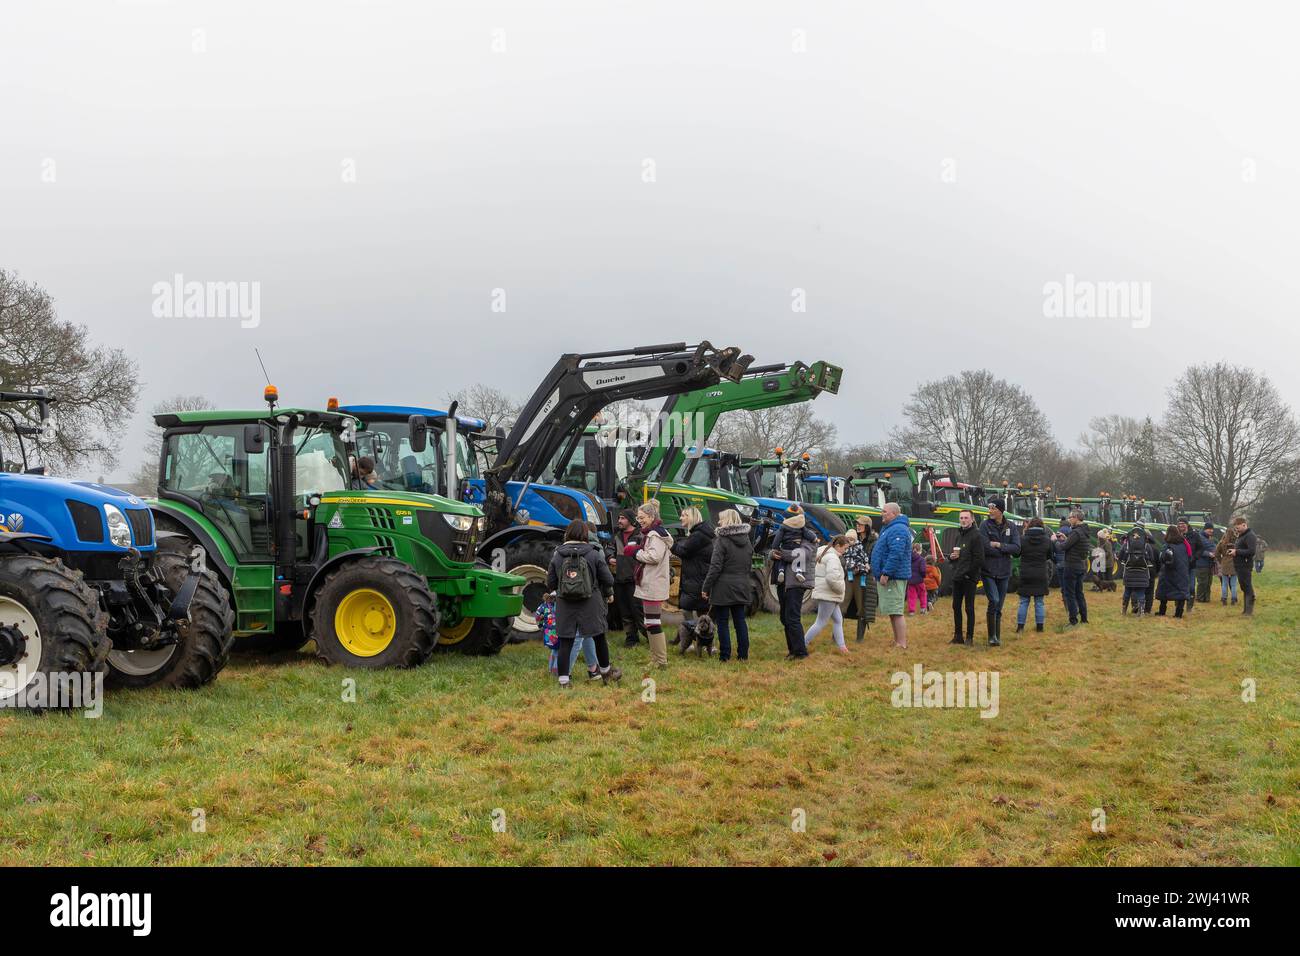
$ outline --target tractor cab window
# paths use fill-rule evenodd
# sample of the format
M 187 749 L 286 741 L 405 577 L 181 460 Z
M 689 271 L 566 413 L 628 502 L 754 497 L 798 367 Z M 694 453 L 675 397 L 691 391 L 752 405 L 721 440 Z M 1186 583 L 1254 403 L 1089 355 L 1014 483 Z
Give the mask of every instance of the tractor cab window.
M 803 493 L 803 500 L 811 504 L 828 504 L 827 486 L 827 482 L 823 480 L 801 482 Z
M 408 422 L 370 422 L 365 429 L 357 433 L 356 442 L 358 456 L 372 458 L 380 489 L 426 493 L 436 493 L 439 481 L 439 442 L 432 436 L 423 451 L 415 452 L 410 447 Z
M 875 484 L 853 482 L 850 487 L 850 503 L 860 505 L 873 507 L 878 505 L 878 496 Z
M 163 470 L 160 491 L 191 502 L 217 527 L 241 558 L 270 559 L 272 539 L 268 514 L 269 479 L 267 451 L 245 452 L 243 423 L 210 425 L 197 431 L 171 434 L 165 440 Z M 266 434 L 265 448 L 270 446 L 269 430 L 262 426 Z
M 296 503 L 305 507 L 305 502 L 310 496 L 348 488 L 350 483 L 347 451 L 335 433 L 311 428 L 296 440 L 296 476 L 295 481 Z
M 479 463 L 478 458 L 471 448 L 470 442 L 465 433 L 458 431 L 456 435 L 456 468 L 457 474 L 460 479 L 480 477 Z M 438 443 L 440 475 L 444 484 L 446 471 L 445 465 L 447 450 L 447 433 L 443 430 Z

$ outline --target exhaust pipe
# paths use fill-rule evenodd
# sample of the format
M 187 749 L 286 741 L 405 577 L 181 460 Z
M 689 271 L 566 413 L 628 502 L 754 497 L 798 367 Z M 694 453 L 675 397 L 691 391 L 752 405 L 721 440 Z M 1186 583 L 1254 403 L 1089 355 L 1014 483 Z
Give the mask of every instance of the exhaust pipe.
M 446 497 L 458 501 L 457 447 L 456 442 L 458 424 L 456 415 L 459 401 L 453 401 L 448 410 L 445 423 L 446 441 L 446 460 L 445 464 L 446 482 Z

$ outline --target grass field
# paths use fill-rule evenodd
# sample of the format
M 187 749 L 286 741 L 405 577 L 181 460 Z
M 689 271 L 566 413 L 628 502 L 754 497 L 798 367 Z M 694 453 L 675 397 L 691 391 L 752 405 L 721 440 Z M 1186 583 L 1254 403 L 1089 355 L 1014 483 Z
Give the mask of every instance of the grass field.
M 1253 620 L 1215 601 L 1186 620 L 1120 618 L 1118 595 L 1090 595 L 1092 625 L 1065 633 L 1059 595 L 1050 595 L 1047 632 L 1005 635 L 1001 649 L 950 647 L 950 605 L 910 622 L 910 650 L 892 650 L 881 623 L 843 659 L 823 635 L 808 661 L 788 664 L 774 618 L 761 618 L 748 665 L 673 657 L 650 703 L 643 700 L 646 651 L 614 649 L 626 675 L 620 688 L 581 685 L 563 696 L 547 674 L 540 645 L 514 646 L 495 659 L 437 658 L 419 671 L 366 673 L 327 668 L 307 656 L 234 660 L 215 685 L 198 693 L 111 693 L 102 719 L 0 712 L 0 864 L 1192 864 L 1299 864 L 1300 860 L 1300 557 L 1275 553 L 1257 580 L 1260 598 Z M 999 714 L 984 720 L 975 709 L 894 708 L 890 675 L 920 662 L 927 670 L 999 672 Z M 343 679 L 356 678 L 356 703 L 343 701 Z M 1242 682 L 1253 678 L 1258 699 L 1244 703 Z

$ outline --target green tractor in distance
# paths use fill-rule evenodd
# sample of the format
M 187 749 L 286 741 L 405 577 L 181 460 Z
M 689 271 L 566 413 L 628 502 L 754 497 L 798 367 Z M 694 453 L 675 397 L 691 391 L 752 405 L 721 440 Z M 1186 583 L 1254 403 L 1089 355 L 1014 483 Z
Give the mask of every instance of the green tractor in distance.
M 280 648 L 298 648 L 314 639 L 319 656 L 330 662 L 361 668 L 410 667 L 425 662 L 437 642 L 440 623 L 447 618 L 502 618 L 519 613 L 523 579 L 474 565 L 483 512 L 471 505 L 437 496 L 404 492 L 354 490 L 350 464 L 357 420 L 336 412 L 277 407 L 278 394 L 268 385 L 265 410 L 181 412 L 156 415 L 155 422 L 164 429 L 157 499 L 149 501 L 158 528 L 206 549 L 209 565 L 233 598 L 236 638 L 268 637 Z M 411 446 L 422 447 L 428 436 L 415 421 Z

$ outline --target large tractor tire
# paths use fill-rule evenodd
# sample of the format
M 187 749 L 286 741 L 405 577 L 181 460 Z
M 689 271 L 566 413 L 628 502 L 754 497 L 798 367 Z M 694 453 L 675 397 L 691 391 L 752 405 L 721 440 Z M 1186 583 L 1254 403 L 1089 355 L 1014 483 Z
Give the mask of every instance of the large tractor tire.
M 436 600 L 425 579 L 403 561 L 380 555 L 365 555 L 329 572 L 312 597 L 311 636 L 315 641 L 318 656 L 331 663 L 366 669 L 415 667 L 428 659 L 438 638 L 439 616 Z
M 230 599 L 219 577 L 212 570 L 205 570 L 201 575 L 190 605 L 189 620 L 177 626 L 178 642 L 155 650 L 112 650 L 108 656 L 107 684 L 114 687 L 139 688 L 158 686 L 185 689 L 199 688 L 212 682 L 228 662 L 234 641 L 233 630 L 235 616 Z M 168 544 L 160 544 L 154 559 L 155 565 L 168 589 L 175 595 L 189 576 L 189 545 L 174 544 L 175 539 L 168 539 Z
M 554 541 L 537 538 L 528 538 L 505 548 L 505 572 L 523 577 L 526 582 L 523 589 L 523 606 L 519 614 L 510 621 L 508 640 L 512 643 L 521 643 L 531 640 L 540 640 L 541 635 L 534 612 L 544 593 L 547 574 L 551 559 L 557 545 Z
M 779 601 L 773 591 L 769 587 L 766 572 L 762 570 L 753 570 L 751 574 L 751 580 L 752 598 L 748 612 L 751 616 L 760 613 L 777 613 L 779 609 Z
M 438 643 L 434 647 L 435 652 L 456 652 L 473 656 L 488 656 L 498 654 L 507 643 L 511 632 L 512 618 L 462 618 L 457 624 L 440 627 Z
M 455 651 L 469 656 L 491 656 L 499 653 L 508 642 L 512 622 L 511 618 L 466 618 L 459 615 L 454 606 L 449 610 L 440 606 L 441 617 L 438 640 L 434 647 L 435 652 Z M 490 564 L 480 559 L 475 562 L 479 568 L 490 569 Z
M 98 596 L 79 575 L 58 560 L 28 554 L 0 555 L 0 699 L 12 700 L 35 682 L 38 674 L 66 674 L 97 673 L 103 670 L 112 644 L 107 634 L 107 618 L 99 606 Z M 46 700 L 52 706 L 61 702 Z

